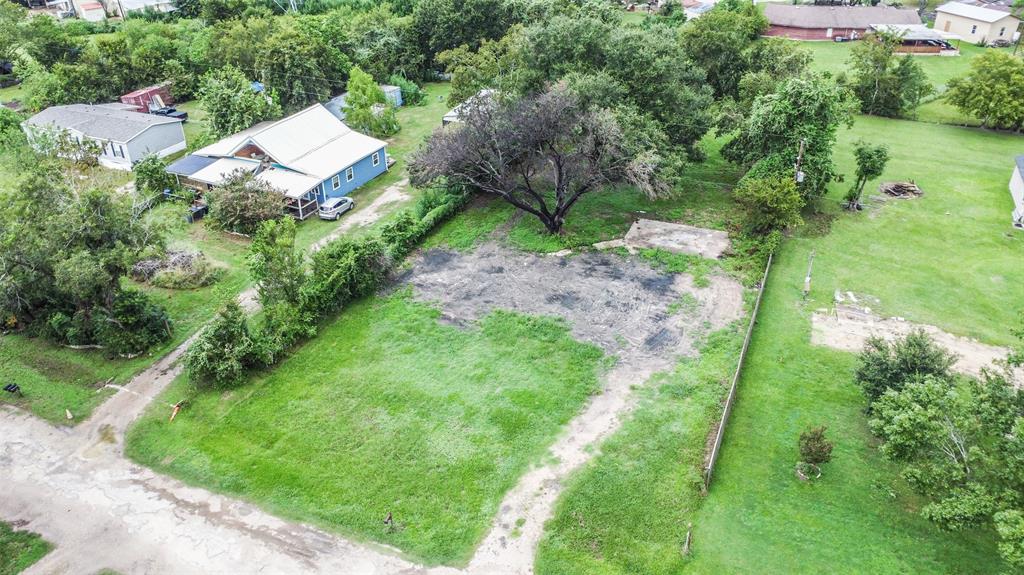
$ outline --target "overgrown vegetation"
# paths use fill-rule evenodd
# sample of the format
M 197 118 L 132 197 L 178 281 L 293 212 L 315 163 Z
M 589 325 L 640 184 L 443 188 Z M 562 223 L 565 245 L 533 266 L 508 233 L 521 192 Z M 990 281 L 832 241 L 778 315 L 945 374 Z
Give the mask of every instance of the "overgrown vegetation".
M 992 522 L 1001 537 L 999 550 L 1007 564 L 1015 568 L 1024 567 L 1024 540 L 1019 530 L 1024 505 L 1024 395 L 1013 385 L 1008 371 L 993 365 L 978 379 L 954 375 L 950 370 L 955 358 L 936 344 L 921 330 L 898 340 L 892 345 L 873 338 L 861 356 L 856 378 L 869 400 L 871 431 L 883 441 L 880 450 L 886 457 L 903 465 L 903 476 L 914 489 L 929 500 L 921 510 L 922 515 L 945 529 L 959 531 Z M 1015 356 L 1010 356 L 1011 364 L 1020 365 Z

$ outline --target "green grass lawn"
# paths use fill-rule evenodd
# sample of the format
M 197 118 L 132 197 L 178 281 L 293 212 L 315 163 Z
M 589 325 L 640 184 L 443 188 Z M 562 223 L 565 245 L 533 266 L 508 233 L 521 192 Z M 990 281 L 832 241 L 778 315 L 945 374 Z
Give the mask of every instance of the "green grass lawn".
M 926 193 L 920 200 L 894 202 L 856 214 L 841 213 L 826 237 L 795 237 L 784 245 L 772 273 L 711 494 L 693 519 L 695 540 L 692 573 L 998 573 L 1002 568 L 990 531 L 945 534 L 916 514 L 921 504 L 898 478 L 898 470 L 881 459 L 867 429 L 862 396 L 851 380 L 856 356 L 809 345 L 809 312 L 829 305 L 835 288 L 881 297 L 881 311 L 995 344 L 1008 344 L 1016 312 L 1023 306 L 1017 286 L 1024 285 L 1024 234 L 1013 232 L 1008 225 L 1011 202 L 1006 188 L 1014 155 L 1024 146 L 1024 138 L 954 127 L 860 117 L 852 130 L 842 134 L 837 158 L 845 173 L 853 171 L 851 144 L 857 137 L 891 142 L 893 157 L 882 180 L 915 179 Z M 800 483 L 793 475 L 798 434 L 808 425 L 825 424 L 837 446 L 823 478 L 815 484 Z M 808 302 L 800 300 L 809 253 L 815 253 L 812 289 Z M 844 187 L 836 184 L 825 204 L 834 211 Z M 953 163 L 935 147 L 957 150 Z
M 837 183 L 820 207 L 839 217 L 825 236 L 820 218 L 785 243 L 772 272 L 710 497 L 700 498 L 700 470 L 707 437 L 735 356 L 736 333 L 723 332 L 711 337 L 700 359 L 682 362 L 675 372 L 640 389 L 641 405 L 591 464 L 571 479 L 546 530 L 535 566 L 538 574 L 816 573 L 997 573 L 1002 568 L 991 531 L 945 534 L 916 514 L 922 502 L 909 491 L 894 467 L 880 458 L 867 429 L 862 395 L 852 382 L 855 355 L 809 346 L 809 312 L 829 305 L 835 288 L 882 297 L 881 311 L 999 344 L 1008 344 L 1016 310 L 1023 307 L 1018 286 L 1024 283 L 1024 235 L 1009 230 L 1010 199 L 1006 187 L 1014 154 L 1024 145 L 1024 138 L 946 126 L 858 116 L 854 129 L 842 132 L 836 158 L 843 172 L 853 172 L 852 143 L 859 138 L 891 142 L 893 158 L 882 180 L 915 179 L 925 191 L 923 199 L 891 203 L 856 214 L 838 213 L 844 186 Z M 808 485 L 794 478 L 798 434 L 809 425 L 826 424 L 837 447 L 821 481 Z M 804 303 L 801 292 L 810 251 L 816 252 L 811 298 Z M 918 142 L 941 143 L 959 151 L 955 164 Z M 694 534 L 692 558 L 684 559 L 680 552 L 690 523 Z
M 273 370 L 232 391 L 196 392 L 186 409 L 169 425 L 162 410 L 150 412 L 129 433 L 127 451 L 134 460 L 187 481 L 249 499 L 277 514 L 313 522 L 352 536 L 390 544 L 430 562 L 465 562 L 488 527 L 501 499 L 529 464 L 539 460 L 554 437 L 597 387 L 597 377 L 604 363 L 599 349 L 573 340 L 563 322 L 496 311 L 468 330 L 439 323 L 439 311 L 401 292 L 359 301 Z M 188 383 L 184 375 L 166 393 L 177 398 L 187 393 Z M 399 526 L 392 532 L 382 523 L 389 511 Z
M 727 192 L 740 175 L 736 167 L 725 162 L 717 153 L 724 140 L 709 137 L 702 143 L 710 156 L 706 162 L 689 166 L 681 184 L 667 197 L 651 200 L 636 189 L 628 186 L 620 186 L 584 195 L 569 213 L 561 235 L 549 235 L 538 218 L 524 213 L 510 220 L 516 213 L 513 207 L 500 200 L 478 202 L 438 228 L 425 244 L 429 247 L 441 245 L 458 249 L 467 248 L 487 237 L 502 225 L 508 225 L 507 242 L 518 249 L 546 253 L 589 245 L 594 243 L 623 237 L 634 220 L 641 217 L 671 221 L 681 221 L 694 225 L 728 230 L 737 220 L 735 206 Z
M 672 373 L 658 375 L 637 392 L 641 403 L 622 429 L 601 446 L 601 455 L 570 480 L 541 541 L 535 566 L 538 575 L 565 575 L 679 573 L 686 565 L 680 552 L 691 515 L 701 503 L 702 467 L 707 433 L 721 412 L 721 404 L 737 360 L 745 326 L 738 325 L 711 335 L 697 359 L 683 359 Z
M 15 575 L 26 569 L 47 554 L 53 546 L 44 540 L 37 534 L 25 531 L 15 531 L 7 524 L 0 521 L 0 575 Z

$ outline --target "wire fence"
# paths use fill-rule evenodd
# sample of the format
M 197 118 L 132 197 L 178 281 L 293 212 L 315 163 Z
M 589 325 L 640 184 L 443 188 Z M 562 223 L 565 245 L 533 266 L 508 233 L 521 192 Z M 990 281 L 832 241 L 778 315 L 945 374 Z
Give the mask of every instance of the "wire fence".
M 742 371 L 754 328 L 758 315 L 759 309 L 773 259 L 773 255 L 769 255 L 753 309 L 747 328 L 741 351 L 732 380 L 721 418 L 718 424 L 711 453 L 707 460 L 704 475 L 704 487 L 706 491 L 710 486 L 713 473 L 720 451 L 726 427 L 736 395 L 737 387 Z

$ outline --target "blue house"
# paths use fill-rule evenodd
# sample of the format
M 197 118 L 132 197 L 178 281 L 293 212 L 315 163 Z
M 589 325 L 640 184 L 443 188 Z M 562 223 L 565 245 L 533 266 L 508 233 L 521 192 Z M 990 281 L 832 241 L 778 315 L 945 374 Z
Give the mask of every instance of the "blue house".
M 386 171 L 388 164 L 385 142 L 354 131 L 318 103 L 308 108 L 275 122 L 265 122 L 206 147 L 168 166 L 167 171 L 176 175 L 180 183 L 201 190 L 215 187 L 233 172 L 240 170 L 249 171 L 283 193 L 287 211 L 301 220 L 315 214 L 320 203 L 327 198 L 344 196 Z

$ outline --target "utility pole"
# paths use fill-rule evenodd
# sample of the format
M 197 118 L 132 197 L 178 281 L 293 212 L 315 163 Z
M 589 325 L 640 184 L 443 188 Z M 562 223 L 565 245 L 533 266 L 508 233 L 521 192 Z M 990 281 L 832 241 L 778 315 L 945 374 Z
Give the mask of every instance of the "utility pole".
M 804 154 L 805 146 L 806 142 L 806 138 L 802 138 L 800 142 L 798 156 L 794 167 L 795 171 L 795 180 L 798 185 L 804 181 L 804 174 L 801 170 L 802 159 Z

